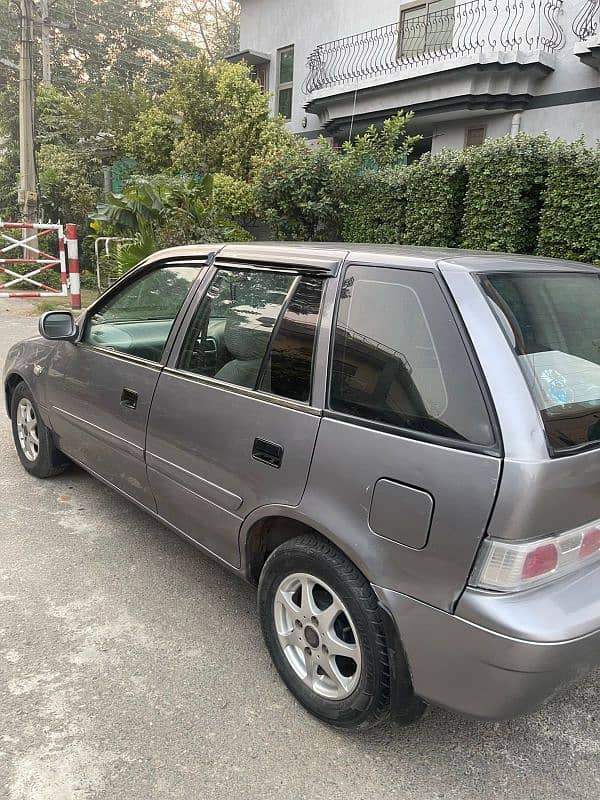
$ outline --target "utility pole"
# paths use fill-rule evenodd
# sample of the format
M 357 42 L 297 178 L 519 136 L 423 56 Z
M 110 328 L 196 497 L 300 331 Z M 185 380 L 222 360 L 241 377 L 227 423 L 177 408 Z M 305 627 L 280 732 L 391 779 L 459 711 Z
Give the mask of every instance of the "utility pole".
M 18 203 L 23 219 L 29 222 L 36 222 L 38 201 L 35 169 L 34 146 L 34 95 L 32 53 L 33 49 L 33 5 L 32 0 L 20 0 L 21 21 L 19 93 L 19 125 L 20 147 L 20 180 L 18 196 Z
M 40 0 L 39 6 L 41 21 L 42 66 L 42 83 L 47 86 L 50 86 L 52 82 L 51 75 L 50 33 L 51 27 L 49 15 L 49 7 L 48 0 Z

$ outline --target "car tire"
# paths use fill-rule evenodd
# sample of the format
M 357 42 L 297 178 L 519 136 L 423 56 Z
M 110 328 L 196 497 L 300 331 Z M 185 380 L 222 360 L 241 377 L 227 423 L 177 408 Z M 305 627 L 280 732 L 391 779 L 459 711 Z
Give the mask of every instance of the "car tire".
M 339 728 L 364 729 L 381 723 L 390 716 L 393 691 L 392 671 L 383 618 L 377 599 L 368 581 L 340 550 L 320 536 L 308 534 L 289 540 L 278 547 L 267 559 L 260 576 L 258 600 L 260 620 L 265 641 L 277 669 L 288 688 L 306 709 L 321 720 Z M 411 688 L 402 696 L 408 713 L 416 699 Z
M 55 446 L 52 434 L 42 420 L 31 392 L 26 383 L 22 382 L 14 389 L 11 400 L 11 415 L 13 436 L 17 453 L 24 468 L 31 474 L 39 478 L 48 478 L 62 473 L 69 464 L 68 460 Z

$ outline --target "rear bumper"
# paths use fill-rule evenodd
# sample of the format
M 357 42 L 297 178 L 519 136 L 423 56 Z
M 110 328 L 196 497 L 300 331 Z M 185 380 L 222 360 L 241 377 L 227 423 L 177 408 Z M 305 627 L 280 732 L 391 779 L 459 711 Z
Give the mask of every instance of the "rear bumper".
M 600 630 L 555 641 L 535 641 L 530 638 L 521 638 L 501 632 L 505 624 L 499 618 L 493 629 L 463 617 L 469 608 L 468 589 L 459 605 L 458 614 L 449 614 L 394 591 L 373 586 L 381 602 L 394 619 L 408 660 L 415 693 L 428 702 L 473 716 L 488 719 L 510 718 L 533 710 L 562 686 L 585 674 L 600 663 Z M 498 598 L 490 596 L 490 602 L 495 613 L 504 613 L 504 608 L 492 604 Z M 477 595 L 477 607 L 481 614 L 482 597 Z

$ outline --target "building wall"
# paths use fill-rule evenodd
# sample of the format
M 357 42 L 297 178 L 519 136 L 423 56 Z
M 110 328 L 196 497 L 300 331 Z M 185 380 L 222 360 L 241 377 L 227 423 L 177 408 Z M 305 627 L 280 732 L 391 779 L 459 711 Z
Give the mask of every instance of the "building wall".
M 295 46 L 293 117 L 288 127 L 296 133 L 320 128 L 316 115 L 308 115 L 307 128 L 303 128 L 302 121 L 306 114 L 303 108 L 306 98 L 302 91 L 302 83 L 306 74 L 306 64 L 308 56 L 317 44 L 391 23 L 399 19 L 399 6 L 397 0 L 380 0 L 370 3 L 354 0 L 329 0 L 325 3 L 321 0 L 241 0 L 241 19 L 240 50 L 250 49 L 270 54 L 269 90 L 274 93 L 276 86 L 276 72 L 277 50 L 291 44 Z
M 270 54 L 269 90 L 275 93 L 277 78 L 277 49 L 291 44 L 295 45 L 294 91 L 292 119 L 289 124 L 290 131 L 307 135 L 316 134 L 321 127 L 315 114 L 307 114 L 303 107 L 307 100 L 302 90 L 308 56 L 317 44 L 396 22 L 399 18 L 401 8 L 415 4 L 404 0 L 378 0 L 369 4 L 363 0 L 329 0 L 326 4 L 319 0 L 242 0 L 241 35 L 241 49 L 250 49 Z M 536 85 L 536 94 L 545 98 L 538 104 L 546 107 L 526 109 L 522 114 L 521 129 L 530 133 L 546 131 L 553 137 L 559 136 L 571 140 L 583 135 L 591 145 L 600 137 L 600 101 L 577 102 L 589 96 L 583 90 L 600 89 L 600 72 L 582 64 L 573 52 L 576 38 L 571 29 L 572 22 L 586 0 L 565 0 L 560 20 L 566 39 L 564 47 L 556 53 L 554 71 Z M 438 120 L 433 125 L 432 149 L 464 146 L 465 126 L 474 125 L 479 118 L 476 113 L 465 112 L 464 119 Z M 500 112 L 485 117 L 489 136 L 502 135 L 510 131 L 512 113 Z M 393 76 L 400 77 L 400 71 Z

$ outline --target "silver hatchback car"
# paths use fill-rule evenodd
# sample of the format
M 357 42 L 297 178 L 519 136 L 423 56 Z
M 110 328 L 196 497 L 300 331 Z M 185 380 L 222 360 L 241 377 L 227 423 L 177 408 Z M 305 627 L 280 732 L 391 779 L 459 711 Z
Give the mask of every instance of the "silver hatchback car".
M 49 312 L 40 319 L 40 336 L 12 347 L 5 366 L 4 385 L 17 451 L 26 471 L 45 479 L 75 461 L 257 587 L 264 639 L 282 679 L 303 705 L 318 717 L 340 727 L 367 727 L 393 714 L 403 722 L 413 721 L 429 702 L 482 718 L 505 718 L 533 709 L 559 687 L 600 662 L 600 273 L 593 266 L 518 256 L 396 247 L 286 244 L 182 247 L 157 253 L 114 285 L 76 321 L 67 312 Z

